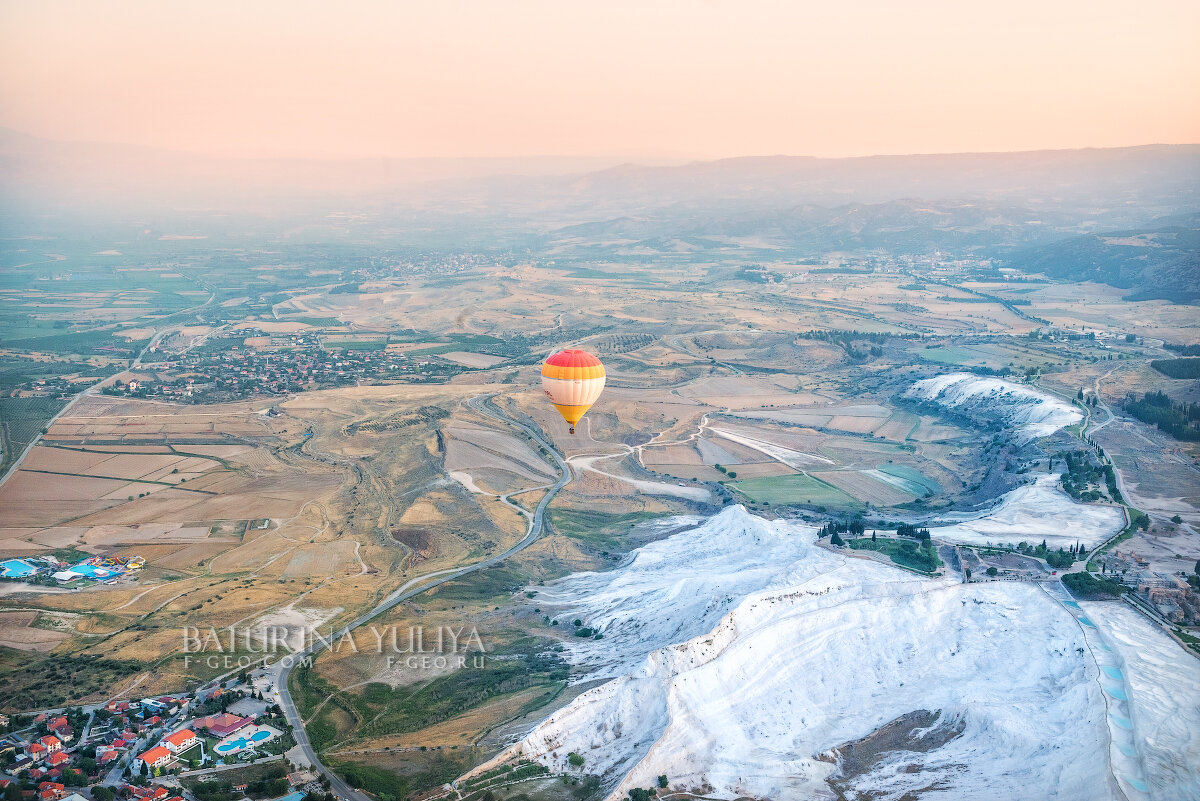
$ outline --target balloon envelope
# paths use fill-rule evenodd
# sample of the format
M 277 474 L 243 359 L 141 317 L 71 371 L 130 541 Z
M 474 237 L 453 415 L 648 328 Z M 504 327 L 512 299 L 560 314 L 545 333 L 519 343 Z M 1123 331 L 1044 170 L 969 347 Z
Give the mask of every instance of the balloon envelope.
M 573 434 L 574 427 L 599 397 L 605 385 L 605 370 L 600 360 L 590 353 L 576 349 L 566 349 L 553 354 L 542 364 L 541 375 L 542 387 L 545 395 L 568 423 Z

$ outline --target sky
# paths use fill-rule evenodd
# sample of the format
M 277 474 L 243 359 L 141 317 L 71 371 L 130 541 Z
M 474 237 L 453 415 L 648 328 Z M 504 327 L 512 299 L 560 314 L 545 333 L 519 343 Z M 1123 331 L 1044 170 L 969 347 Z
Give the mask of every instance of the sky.
M 548 155 L 695 158 L 780 154 L 834 157 L 871 154 L 1019 150 L 1200 142 L 1200 3 L 1195 0 L 779 0 L 602 0 L 381 1 L 169 0 L 0 0 L 0 126 L 55 139 L 122 142 L 221 155 L 449 157 Z

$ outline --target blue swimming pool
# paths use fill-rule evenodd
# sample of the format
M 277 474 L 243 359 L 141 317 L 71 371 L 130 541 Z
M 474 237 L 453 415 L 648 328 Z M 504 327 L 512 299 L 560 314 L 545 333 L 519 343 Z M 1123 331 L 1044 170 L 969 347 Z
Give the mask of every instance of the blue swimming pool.
M 0 563 L 0 575 L 11 578 L 22 578 L 34 575 L 37 571 L 36 567 L 29 563 L 19 559 L 12 559 Z
M 223 741 L 214 746 L 214 751 L 219 754 L 226 754 L 235 753 L 245 749 L 256 743 L 262 742 L 271 738 L 273 733 L 265 729 L 259 729 L 247 736 L 240 736 L 234 739 Z
M 73 572 L 78 573 L 86 577 L 100 579 L 110 578 L 115 576 L 122 575 L 123 571 L 113 568 L 100 567 L 86 563 L 82 563 L 73 566 L 69 569 Z

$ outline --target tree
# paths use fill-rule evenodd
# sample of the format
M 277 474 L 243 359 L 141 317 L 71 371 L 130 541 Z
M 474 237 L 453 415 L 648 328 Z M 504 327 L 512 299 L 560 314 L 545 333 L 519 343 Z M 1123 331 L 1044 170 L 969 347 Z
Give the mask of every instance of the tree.
M 993 566 L 989 566 L 986 571 L 988 576 L 994 577 L 998 575 L 998 569 Z
M 582 767 L 585 761 L 583 756 L 575 752 L 570 752 L 568 755 L 568 761 L 572 766 L 577 768 Z
M 667 775 L 664 774 L 659 776 L 657 781 L 658 787 L 662 789 L 666 789 L 669 783 Z
M 115 791 L 110 787 L 102 785 L 97 785 L 90 788 L 91 795 L 94 801 L 114 801 L 115 795 Z
M 835 546 L 844 546 L 845 542 L 844 541 L 839 534 L 835 531 L 832 535 L 831 540 L 831 544 Z

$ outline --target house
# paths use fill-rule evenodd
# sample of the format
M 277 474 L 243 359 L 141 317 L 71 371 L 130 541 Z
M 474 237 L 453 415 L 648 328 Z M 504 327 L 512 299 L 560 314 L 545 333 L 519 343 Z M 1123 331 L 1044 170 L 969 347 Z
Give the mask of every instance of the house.
M 25 756 L 17 759 L 9 768 L 9 772 L 15 775 L 27 770 L 31 768 L 35 761 L 30 756 Z
M 48 753 L 52 753 L 63 749 L 62 743 L 55 735 L 49 735 L 41 738 L 37 741 L 45 748 Z
M 27 748 L 27 754 L 30 759 L 34 761 L 40 761 L 47 755 L 48 749 L 40 742 L 36 741 L 29 744 Z
M 39 784 L 38 789 L 38 798 L 42 801 L 57 801 L 63 797 L 66 793 L 65 785 L 61 783 L 45 781 Z
M 72 741 L 74 738 L 74 729 L 68 725 L 65 725 L 54 730 L 56 736 L 64 743 Z
M 151 769 L 164 766 L 173 760 L 174 756 L 171 751 L 160 745 L 152 748 L 138 756 L 135 761 L 142 764 L 136 766 L 140 768 L 143 764 Z
M 149 727 L 154 727 L 162 724 L 162 718 L 157 715 L 152 715 L 149 719 L 145 720 L 145 724 Z
M 118 758 L 118 753 L 114 747 L 97 747 L 95 759 L 98 765 L 103 766 Z
M 58 716 L 47 720 L 47 726 L 49 730 L 53 731 L 57 729 L 68 725 L 68 719 L 64 716 Z
M 129 741 L 120 737 L 114 738 L 110 744 L 113 749 L 119 749 L 123 748 L 128 747 Z
M 185 728 L 164 737 L 161 743 L 172 752 L 177 754 L 187 750 L 199 742 L 198 736 L 190 729 Z
M 46 757 L 45 764 L 50 768 L 60 768 L 70 763 L 70 758 L 68 754 L 62 751 L 57 751 Z

